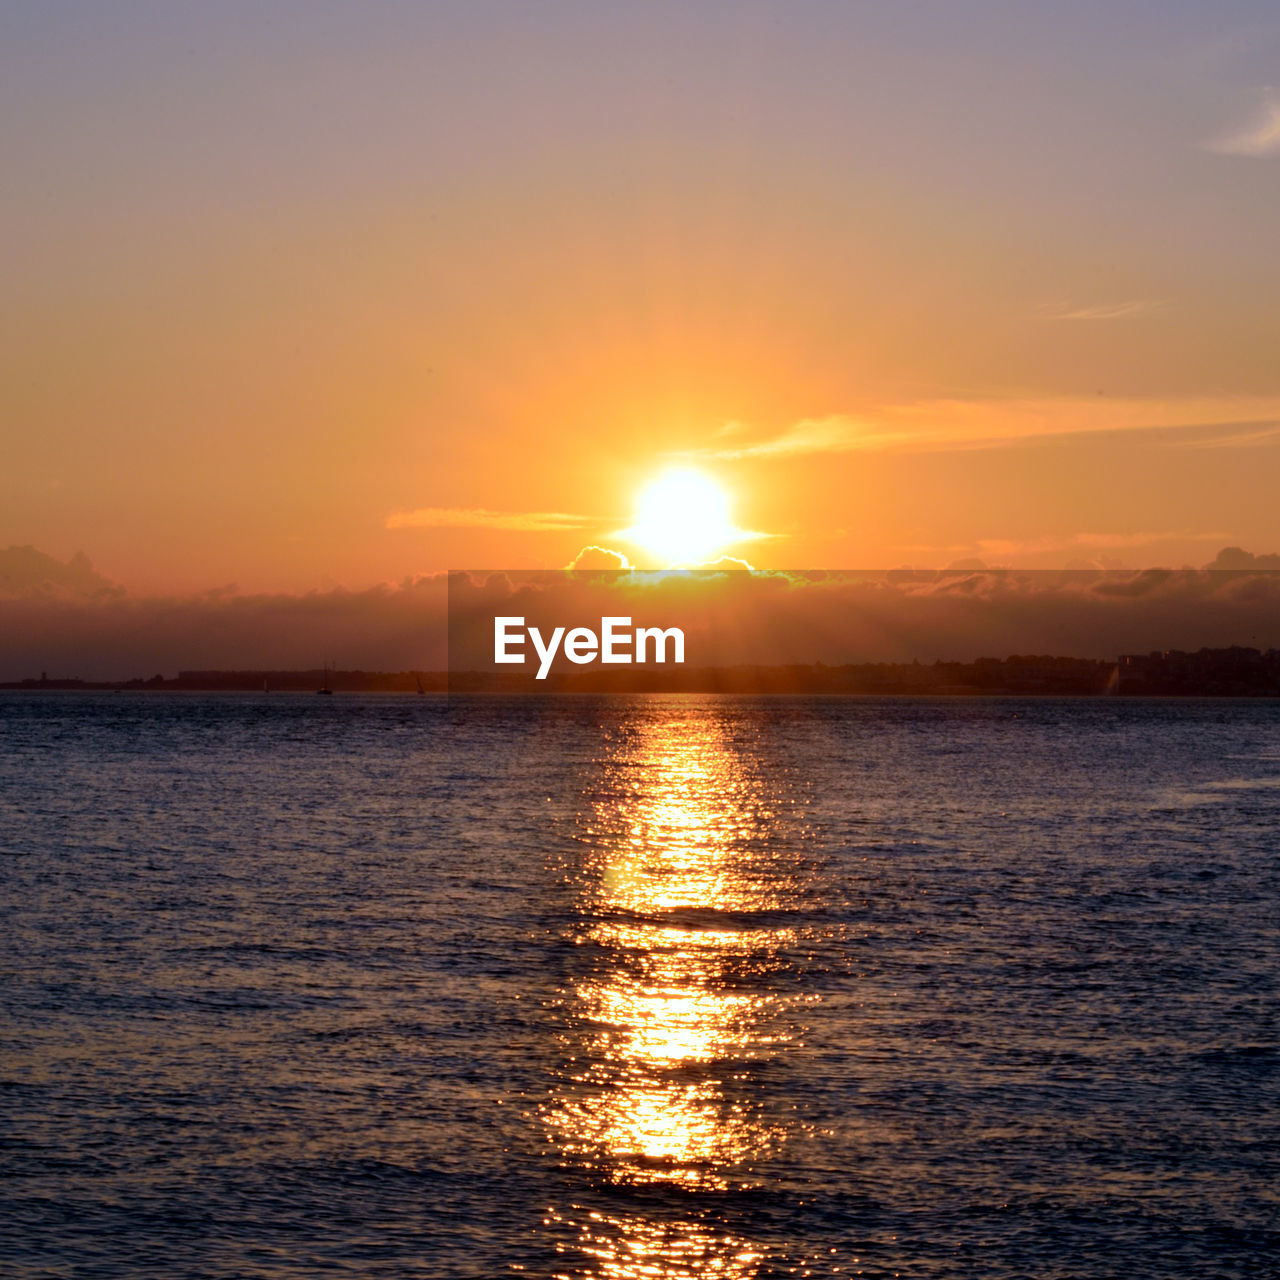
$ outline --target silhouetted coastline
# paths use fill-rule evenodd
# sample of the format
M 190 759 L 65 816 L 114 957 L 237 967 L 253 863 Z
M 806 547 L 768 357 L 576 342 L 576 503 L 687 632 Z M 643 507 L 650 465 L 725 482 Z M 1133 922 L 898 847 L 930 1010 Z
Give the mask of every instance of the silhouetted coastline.
M 306 670 L 180 670 L 175 678 L 159 674 L 114 681 L 90 681 L 72 677 L 53 677 L 46 675 L 14 682 L 0 682 L 0 689 L 19 690 L 224 691 L 231 692 L 314 692 L 325 680 L 337 692 L 390 692 L 417 693 L 420 687 L 423 692 L 444 692 L 448 686 L 448 673 L 419 671 L 389 672 L 314 668 Z
M 327 677 L 334 691 L 352 693 L 622 693 L 673 692 L 771 695 L 804 694 L 984 696 L 1159 696 L 1280 697 L 1280 651 L 1236 647 L 1188 652 L 1174 650 L 1122 656 L 1116 661 L 1033 655 L 1016 655 L 963 662 L 711 666 L 588 667 L 553 671 L 546 680 L 534 681 L 526 672 L 468 671 L 463 672 L 330 670 Z M 117 681 L 89 681 L 46 674 L 0 685 L 7 690 L 57 690 L 313 692 L 324 673 L 316 670 L 203 670 Z

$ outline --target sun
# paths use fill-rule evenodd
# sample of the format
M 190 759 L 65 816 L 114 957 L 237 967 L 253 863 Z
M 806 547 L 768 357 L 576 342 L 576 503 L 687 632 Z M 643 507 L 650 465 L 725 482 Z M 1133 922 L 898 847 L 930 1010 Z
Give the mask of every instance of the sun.
M 728 498 L 718 484 L 702 472 L 687 468 L 672 468 L 654 479 L 638 496 L 634 525 L 624 532 L 626 537 L 664 560 L 667 566 L 694 563 L 707 559 L 744 536 L 731 523 Z

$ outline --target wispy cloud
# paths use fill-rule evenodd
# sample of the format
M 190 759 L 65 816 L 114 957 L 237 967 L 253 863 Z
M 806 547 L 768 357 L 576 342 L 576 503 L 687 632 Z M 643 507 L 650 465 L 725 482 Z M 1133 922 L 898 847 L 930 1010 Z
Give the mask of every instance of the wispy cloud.
M 746 529 L 730 525 L 723 529 L 717 543 L 724 546 L 737 546 L 743 543 L 777 538 L 784 535 L 766 531 Z M 608 536 L 619 539 L 636 547 L 644 547 L 649 536 L 649 530 L 644 528 L 628 527 L 612 531 Z M 679 567 L 708 567 L 704 562 L 696 564 L 685 564 Z
M 1163 300 L 1129 300 L 1125 301 L 1081 306 L 1070 304 L 1047 305 L 1042 310 L 1042 314 L 1051 319 L 1082 321 L 1104 321 L 1130 319 L 1151 314 L 1166 305 Z
M 892 431 L 879 428 L 873 419 L 849 415 L 834 415 L 826 418 L 802 420 L 770 437 L 714 445 L 693 452 L 695 456 L 728 460 L 756 458 L 767 458 L 873 450 L 907 442 L 910 436 L 900 430 Z
M 1221 543 L 1230 539 L 1232 535 L 1220 531 L 1200 532 L 1185 530 L 1166 531 L 1139 531 L 1119 533 L 1084 532 L 1058 537 L 1049 536 L 1028 540 L 1000 539 L 981 539 L 975 545 L 982 554 L 1001 556 L 1035 554 L 1076 549 L 1100 551 L 1121 550 L 1179 542 L 1196 542 Z
M 1201 437 L 1188 438 L 1177 442 L 1181 447 L 1203 449 L 1241 448 L 1265 445 L 1280 438 L 1280 421 L 1221 424 Z
M 1280 154 L 1280 99 L 1270 87 L 1263 91 L 1261 103 L 1248 123 L 1238 130 L 1223 137 L 1204 144 L 1206 149 L 1224 155 L 1257 158 Z
M 756 433 L 737 426 L 730 434 L 719 433 L 704 447 L 685 454 L 688 458 L 711 460 L 779 459 L 788 457 L 882 451 L 937 451 L 990 448 L 1055 437 L 1122 432 L 1167 432 L 1173 437 L 1163 443 L 1192 446 L 1245 447 L 1263 443 L 1280 433 L 1280 397 L 1235 397 L 1164 400 L 1095 396 L 1008 400 L 941 400 L 875 407 L 861 412 L 800 420 L 773 434 Z
M 561 512 L 502 512 L 479 508 L 452 508 L 431 507 L 390 513 L 385 520 L 385 527 L 389 529 L 414 528 L 484 528 L 533 532 L 575 530 L 594 523 L 591 517 Z

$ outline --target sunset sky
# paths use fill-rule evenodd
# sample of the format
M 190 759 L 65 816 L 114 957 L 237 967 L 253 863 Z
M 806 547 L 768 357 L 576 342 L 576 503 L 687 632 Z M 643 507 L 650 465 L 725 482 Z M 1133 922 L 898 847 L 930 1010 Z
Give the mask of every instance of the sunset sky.
M 1280 251 L 1280 12 L 1273 3 L 1137 4 L 308 3 L 4 4 L 0 9 L 0 218 L 5 246 L 0 311 L 0 546 L 29 545 L 64 562 L 78 552 L 127 592 L 356 590 L 453 567 L 556 568 L 592 544 L 653 564 L 653 552 L 629 542 L 644 487 L 672 466 L 697 470 L 718 488 L 740 541 L 717 548 L 765 567 L 1200 565 L 1226 545 L 1280 551 Z

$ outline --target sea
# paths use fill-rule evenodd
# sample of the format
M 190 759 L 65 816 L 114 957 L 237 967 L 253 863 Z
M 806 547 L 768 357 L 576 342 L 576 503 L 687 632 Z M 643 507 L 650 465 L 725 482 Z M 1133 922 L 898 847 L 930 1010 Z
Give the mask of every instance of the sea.
M 14 692 L 0 695 L 0 1274 L 10 1280 L 596 1277 L 611 1280 L 887 1277 L 1071 1280 L 1280 1276 L 1280 701 L 1010 698 L 458 697 Z

